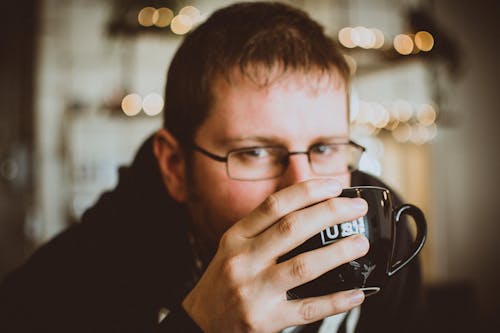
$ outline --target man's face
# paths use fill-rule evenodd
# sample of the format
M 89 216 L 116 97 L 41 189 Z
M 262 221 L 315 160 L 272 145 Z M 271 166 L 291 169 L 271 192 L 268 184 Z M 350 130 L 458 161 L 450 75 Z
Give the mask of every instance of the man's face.
M 209 115 L 195 135 L 195 143 L 206 150 L 224 157 L 230 150 L 247 147 L 276 145 L 285 147 L 290 151 L 307 151 L 310 146 L 320 143 L 331 143 L 348 138 L 348 122 L 345 87 L 338 78 L 321 77 L 313 74 L 305 77 L 299 74 L 290 74 L 267 87 L 261 87 L 240 76 L 233 76 L 230 84 L 221 78 L 214 82 L 214 105 Z M 306 155 L 291 155 L 288 167 L 284 174 L 278 178 L 252 181 L 233 180 L 228 177 L 225 164 L 214 160 L 198 152 L 193 152 L 192 171 L 189 178 L 187 202 L 195 223 L 212 248 L 216 247 L 221 236 L 226 230 L 256 207 L 270 194 L 295 183 L 319 177 L 312 172 Z M 349 186 L 350 178 L 348 174 L 335 177 L 345 186 Z

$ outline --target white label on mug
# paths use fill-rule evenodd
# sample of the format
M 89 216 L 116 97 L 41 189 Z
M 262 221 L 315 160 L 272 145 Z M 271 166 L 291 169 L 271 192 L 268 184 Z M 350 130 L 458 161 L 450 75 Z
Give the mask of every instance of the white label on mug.
M 323 245 L 326 245 L 334 242 L 342 238 L 357 234 L 366 234 L 366 229 L 364 221 L 362 217 L 358 219 L 350 222 L 345 222 L 338 225 L 333 226 L 321 231 L 321 237 Z

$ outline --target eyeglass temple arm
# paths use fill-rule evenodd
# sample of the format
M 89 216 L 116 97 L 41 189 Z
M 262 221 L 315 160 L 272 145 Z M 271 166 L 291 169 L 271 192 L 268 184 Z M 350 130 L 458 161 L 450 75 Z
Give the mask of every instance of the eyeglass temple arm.
M 223 156 L 216 155 L 207 151 L 204 149 L 196 145 L 193 145 L 193 149 L 203 154 L 216 161 L 223 162 L 227 162 L 228 158 Z
M 351 140 L 350 139 L 349 143 L 360 149 L 364 152 L 366 151 L 366 148 L 363 146 Z

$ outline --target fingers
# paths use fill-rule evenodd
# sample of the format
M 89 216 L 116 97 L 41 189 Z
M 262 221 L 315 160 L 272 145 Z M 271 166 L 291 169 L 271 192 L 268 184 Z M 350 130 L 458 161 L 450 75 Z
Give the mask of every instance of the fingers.
M 232 231 L 244 237 L 251 238 L 261 233 L 282 217 L 294 211 L 339 195 L 342 189 L 341 185 L 337 181 L 330 179 L 315 179 L 296 184 L 270 195 L 267 199 L 248 215 L 243 219 L 233 226 Z
M 361 304 L 364 300 L 364 293 L 359 290 L 350 290 L 324 296 L 299 300 L 288 301 L 286 305 L 283 308 L 283 316 L 287 316 L 297 321 L 290 324 L 294 326 L 309 323 L 320 320 L 326 317 L 345 312 Z
M 366 214 L 367 208 L 366 200 L 358 198 L 354 199 L 348 198 L 333 198 L 302 210 L 296 211 L 288 215 L 281 219 L 255 238 L 253 244 L 254 250 L 272 260 L 276 260 L 280 256 L 288 252 L 303 243 L 304 241 L 330 226 L 343 222 L 354 220 Z
M 286 261 L 271 267 L 268 272 L 270 277 L 269 280 L 271 288 L 279 288 L 284 292 L 314 279 L 320 276 L 328 271 L 341 265 L 361 257 L 366 254 L 369 248 L 369 241 L 362 235 L 356 235 L 341 240 L 335 243 L 315 250 L 302 253 Z

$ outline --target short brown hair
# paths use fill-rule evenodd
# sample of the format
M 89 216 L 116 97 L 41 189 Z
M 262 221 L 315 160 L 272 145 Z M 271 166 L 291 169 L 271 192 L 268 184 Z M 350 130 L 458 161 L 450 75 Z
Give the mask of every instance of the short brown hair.
M 281 3 L 271 2 L 252 2 L 235 4 L 216 11 L 210 17 L 187 36 L 176 53 L 169 68 L 165 93 L 164 127 L 170 131 L 184 147 L 190 144 L 197 129 L 207 117 L 213 100 L 212 86 L 215 78 L 222 76 L 228 78 L 234 69 L 239 69 L 244 76 L 255 79 L 255 68 L 269 72 L 278 65 L 281 73 L 288 71 L 303 72 L 318 71 L 328 73 L 336 72 L 348 85 L 349 77 L 349 68 L 335 41 L 325 35 L 323 27 L 309 17 L 305 12 Z M 267 84 L 269 78 L 264 78 L 263 84 Z

